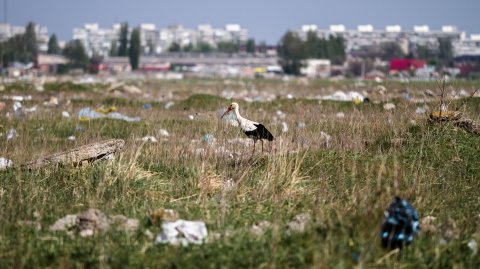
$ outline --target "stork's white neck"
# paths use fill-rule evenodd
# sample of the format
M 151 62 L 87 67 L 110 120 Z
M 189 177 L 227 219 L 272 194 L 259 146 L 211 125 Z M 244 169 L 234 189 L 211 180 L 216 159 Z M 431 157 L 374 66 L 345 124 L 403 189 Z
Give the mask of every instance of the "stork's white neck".
M 240 115 L 238 106 L 236 107 L 235 107 L 234 111 L 237 121 L 239 124 L 240 125 L 242 124 L 240 123 L 246 119 L 244 118 Z

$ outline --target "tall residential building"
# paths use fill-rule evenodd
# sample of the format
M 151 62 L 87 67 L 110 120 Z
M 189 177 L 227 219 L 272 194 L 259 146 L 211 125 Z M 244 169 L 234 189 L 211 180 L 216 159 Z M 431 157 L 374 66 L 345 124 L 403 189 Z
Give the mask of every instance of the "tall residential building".
M 8 23 L 0 23 L 0 42 L 3 42 L 16 35 L 20 34 L 24 34 L 26 30 L 26 26 L 18 26 L 12 25 Z M 35 26 L 35 30 L 37 42 L 40 51 L 47 51 L 48 47 L 48 39 L 49 41 L 48 28 L 37 24 Z
M 347 29 L 343 24 L 337 25 L 330 25 L 328 29 L 322 29 L 315 25 L 304 25 L 297 31 L 302 38 L 306 38 L 308 32 L 313 31 L 321 38 L 328 38 L 331 36 L 342 36 L 344 39 L 347 53 L 354 52 L 364 47 L 374 46 L 389 42 L 393 42 L 399 44 L 405 54 L 412 48 L 419 45 L 434 48 L 438 48 L 438 38 L 448 38 L 451 40 L 455 55 L 462 55 L 465 53 L 473 53 L 480 54 L 480 42 L 474 39 L 479 35 L 473 35 L 467 39 L 465 32 L 457 30 L 457 27 L 449 25 L 444 26 L 439 30 L 433 30 L 427 25 L 416 25 L 410 30 L 403 29 L 400 25 L 390 25 L 385 27 L 385 29 L 375 29 L 371 24 L 360 25 L 355 29 Z
M 141 40 L 142 52 L 146 55 L 159 54 L 167 51 L 174 42 L 183 47 L 190 45 L 194 46 L 200 43 L 206 43 L 214 47 L 220 42 L 237 42 L 245 43 L 248 39 L 248 31 L 237 24 L 228 24 L 223 28 L 215 28 L 208 24 L 204 24 L 198 25 L 196 29 L 187 28 L 181 25 L 173 25 L 162 28 L 157 28 L 155 24 L 146 23 L 138 25 L 141 32 Z M 89 56 L 95 55 L 108 56 L 113 44 L 118 44 L 120 29 L 120 24 L 115 24 L 109 28 L 102 28 L 96 23 L 91 23 L 78 28 L 74 28 L 73 33 L 73 39 L 77 39 L 82 42 Z

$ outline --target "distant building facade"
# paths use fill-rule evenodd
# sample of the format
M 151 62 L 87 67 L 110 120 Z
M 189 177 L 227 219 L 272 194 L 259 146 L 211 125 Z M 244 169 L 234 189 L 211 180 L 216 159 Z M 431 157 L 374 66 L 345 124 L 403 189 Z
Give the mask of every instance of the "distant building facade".
M 307 34 L 312 31 L 316 33 L 319 38 L 328 38 L 331 36 L 340 36 L 344 38 L 347 53 L 351 53 L 364 47 L 374 46 L 391 42 L 399 44 L 404 53 L 407 55 L 411 48 L 418 45 L 434 48 L 438 47 L 438 38 L 449 38 L 452 42 L 453 50 L 455 56 L 466 55 L 480 55 L 480 34 L 467 36 L 465 32 L 458 30 L 456 26 L 447 25 L 438 30 L 433 30 L 427 25 L 418 25 L 408 30 L 403 29 L 400 25 L 390 25 L 385 27 L 385 29 L 375 29 L 371 24 L 362 25 L 358 25 L 356 29 L 347 29 L 343 24 L 337 25 L 330 25 L 328 29 L 321 29 L 316 25 L 304 25 L 297 31 L 302 38 L 306 39 Z
M 167 52 L 172 44 L 176 43 L 183 47 L 190 45 L 194 46 L 200 43 L 205 43 L 215 48 L 219 42 L 235 42 L 246 43 L 248 39 L 248 30 L 243 28 L 237 24 L 228 24 L 223 28 L 215 28 L 208 24 L 204 24 L 198 25 L 196 29 L 187 28 L 181 25 L 174 25 L 163 28 L 159 28 L 154 24 L 143 23 L 139 25 L 141 36 L 141 41 L 142 51 L 144 55 L 156 55 Z M 121 24 L 115 24 L 109 28 L 102 28 L 96 23 L 92 23 L 73 29 L 73 39 L 77 39 L 82 42 L 89 56 L 97 55 L 105 57 L 109 55 L 111 49 L 114 44 L 118 45 Z M 129 28 L 129 35 L 133 29 Z
M 16 35 L 20 34 L 24 34 L 26 30 L 26 26 L 18 26 L 7 23 L 0 23 L 0 42 L 4 42 Z M 49 42 L 48 28 L 37 24 L 35 26 L 35 30 L 37 42 L 38 47 L 40 52 L 46 52 L 48 49 L 48 40 Z

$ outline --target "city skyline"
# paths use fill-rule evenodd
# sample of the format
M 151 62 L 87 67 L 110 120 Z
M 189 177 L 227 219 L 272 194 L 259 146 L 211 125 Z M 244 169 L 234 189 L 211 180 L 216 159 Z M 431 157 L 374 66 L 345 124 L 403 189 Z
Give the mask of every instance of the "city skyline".
M 125 21 L 134 26 L 144 23 L 152 23 L 160 27 L 179 24 L 192 28 L 199 24 L 210 24 L 216 28 L 231 23 L 237 23 L 249 30 L 249 36 L 258 41 L 266 41 L 270 44 L 275 44 L 287 30 L 295 30 L 306 24 L 315 24 L 325 29 L 334 24 L 343 24 L 348 29 L 355 29 L 357 25 L 372 24 L 375 29 L 383 29 L 388 25 L 401 25 L 405 29 L 412 29 L 414 25 L 429 25 L 431 29 L 440 29 L 444 25 L 453 25 L 472 34 L 480 33 L 480 26 L 475 20 L 475 12 L 480 9 L 480 2 L 466 0 L 441 4 L 433 0 L 419 1 L 406 0 L 401 3 L 390 4 L 375 0 L 362 1 L 360 4 L 355 1 L 341 0 L 334 3 L 327 2 L 319 3 L 312 1 L 303 0 L 292 3 L 285 1 L 266 1 L 258 2 L 246 0 L 241 3 L 213 0 L 200 3 L 186 0 L 173 3 L 161 3 L 151 0 L 146 0 L 130 3 L 125 0 L 116 1 L 108 0 L 99 3 L 92 0 L 77 2 L 54 0 L 35 1 L 31 0 L 10 0 L 7 4 L 7 21 L 12 24 L 25 25 L 29 20 L 48 27 L 50 35 L 54 33 L 62 40 L 71 40 L 73 29 L 86 23 L 98 23 L 105 26 Z M 1 15 L 4 16 L 5 9 L 3 4 Z M 52 7 L 59 12 L 52 13 Z

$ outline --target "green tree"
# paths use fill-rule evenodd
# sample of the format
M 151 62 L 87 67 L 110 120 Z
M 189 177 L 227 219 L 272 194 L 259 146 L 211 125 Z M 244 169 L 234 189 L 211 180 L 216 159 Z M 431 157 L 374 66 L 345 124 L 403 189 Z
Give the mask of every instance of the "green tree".
M 307 54 L 305 52 L 305 47 L 304 43 L 296 33 L 288 31 L 281 39 L 278 45 L 278 52 L 280 59 L 280 64 L 286 74 L 300 75 L 300 69 L 302 66 L 302 61 L 307 58 Z
M 382 60 L 386 61 L 390 60 L 394 58 L 404 58 L 405 56 L 404 52 L 398 44 L 393 42 L 385 42 L 387 43 L 382 43 L 380 46 L 380 56 Z
M 109 54 L 110 57 L 114 57 L 118 56 L 118 51 L 119 51 L 117 43 L 118 42 L 114 40 L 114 41 L 111 42 L 111 44 Z
M 227 53 L 237 53 L 239 50 L 239 46 L 237 43 L 231 42 L 219 42 L 217 45 L 217 51 Z
M 246 49 L 247 53 L 255 53 L 256 51 L 256 47 L 255 40 L 253 39 L 248 39 L 247 43 L 246 44 Z
M 38 52 L 37 41 L 36 37 L 35 26 L 33 22 L 29 22 L 26 27 L 26 30 L 24 35 L 24 39 L 26 50 L 28 54 L 28 61 L 32 62 L 36 61 L 37 56 Z
M 213 47 L 209 44 L 204 42 L 199 42 L 196 47 L 196 50 L 199 52 L 206 53 L 211 52 L 213 51 Z
M 193 52 L 195 49 L 192 43 L 189 43 L 189 44 L 183 47 L 182 50 L 182 51 L 187 52 Z
M 61 50 L 58 44 L 57 38 L 55 34 L 52 34 L 48 42 L 48 48 L 47 53 L 50 54 L 58 54 L 62 51 Z
M 438 38 L 438 43 L 439 49 L 438 56 L 444 67 L 445 66 L 450 66 L 450 68 L 453 64 L 453 50 L 451 40 L 450 38 Z
M 178 43 L 174 42 L 170 45 L 170 46 L 168 50 L 170 52 L 179 52 L 181 51 L 181 47 Z
M 136 70 L 138 67 L 141 51 L 140 28 L 135 28 L 132 32 L 130 40 L 129 56 L 130 64 L 132 68 L 132 70 Z
M 128 55 L 128 37 L 129 29 L 128 24 L 129 23 L 125 22 L 121 24 L 119 39 L 119 43 L 118 56 L 124 57 Z
M 80 68 L 84 69 L 87 67 L 89 60 L 87 55 L 86 54 L 85 49 L 81 41 L 79 40 L 73 40 L 68 43 L 67 43 L 63 52 L 64 56 L 68 58 L 70 61 L 69 67 Z

